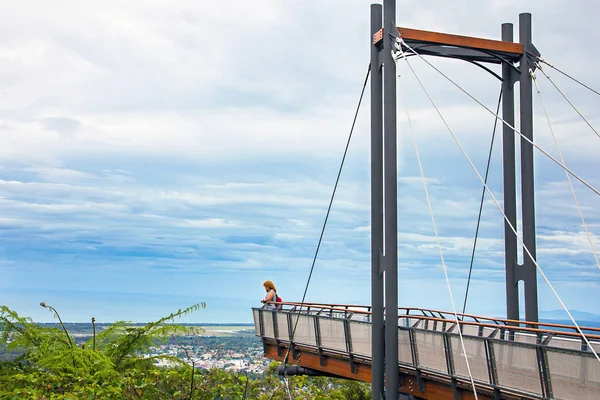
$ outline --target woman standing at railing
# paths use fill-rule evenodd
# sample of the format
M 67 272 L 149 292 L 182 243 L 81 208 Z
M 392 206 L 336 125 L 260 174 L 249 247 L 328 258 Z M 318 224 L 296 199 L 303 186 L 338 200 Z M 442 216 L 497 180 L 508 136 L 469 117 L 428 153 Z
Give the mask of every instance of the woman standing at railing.
M 276 288 L 273 282 L 269 280 L 266 281 L 262 283 L 267 293 L 265 297 L 261 302 L 265 304 L 264 309 L 269 310 L 275 310 L 276 308 L 275 303 L 277 299 Z

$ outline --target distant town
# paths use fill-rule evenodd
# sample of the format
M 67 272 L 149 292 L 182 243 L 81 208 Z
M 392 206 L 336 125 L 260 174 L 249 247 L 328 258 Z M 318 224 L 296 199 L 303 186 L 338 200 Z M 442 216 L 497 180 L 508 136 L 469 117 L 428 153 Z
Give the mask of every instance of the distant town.
M 239 324 L 181 324 L 194 328 L 197 333 L 189 336 L 178 336 L 172 337 L 165 343 L 159 343 L 146 354 L 141 355 L 147 357 L 156 357 L 155 363 L 160 366 L 169 367 L 176 365 L 174 361 L 159 356 L 176 357 L 191 366 L 203 369 L 216 368 L 254 374 L 262 374 L 271 361 L 263 357 L 263 350 L 260 340 L 255 334 L 253 323 Z M 92 326 L 88 323 L 65 323 L 66 327 L 78 346 L 82 346 L 92 338 Z M 0 360 L 15 357 L 17 354 L 4 351 L 0 347 Z M 106 328 L 109 324 L 96 324 L 97 333 Z M 39 324 L 48 327 L 59 327 L 58 324 Z M 143 326 L 144 324 L 134 324 L 130 326 Z
M 151 357 L 163 355 L 174 356 L 198 368 L 206 369 L 217 368 L 255 374 L 262 374 L 272 360 L 264 358 L 262 346 L 259 338 L 255 336 L 254 326 L 244 325 L 232 325 L 222 326 L 215 325 L 211 326 L 201 326 L 205 331 L 196 335 L 176 338 L 171 339 L 167 344 L 156 346 L 148 356 Z M 170 366 L 171 362 L 167 359 L 157 359 L 157 364 L 161 366 Z

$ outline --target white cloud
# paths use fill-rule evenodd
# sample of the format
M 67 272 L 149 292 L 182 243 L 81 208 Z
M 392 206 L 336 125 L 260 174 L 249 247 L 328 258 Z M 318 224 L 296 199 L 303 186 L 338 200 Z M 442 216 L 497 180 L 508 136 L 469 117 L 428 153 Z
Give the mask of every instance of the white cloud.
M 98 290 L 148 291 L 196 294 L 199 288 L 215 290 L 214 280 L 222 279 L 246 294 L 249 280 L 274 273 L 292 294 L 311 263 L 368 60 L 369 4 L 358 0 L 312 1 L 224 1 L 208 3 L 105 2 L 92 8 L 78 1 L 61 1 L 52 7 L 30 0 L 16 3 L 0 15 L 0 130 L 4 145 L 0 149 L 1 264 L 5 269 L 3 285 L 41 287 L 51 281 L 59 289 L 71 289 L 93 281 Z M 481 188 L 457 147 L 405 66 L 401 70 L 441 239 L 453 280 L 466 278 Z M 316 296 L 355 297 L 369 275 L 369 94 L 367 90 L 317 264 L 322 279 Z M 595 284 L 577 214 L 560 171 L 536 152 L 539 256 L 552 278 L 564 284 L 588 278 Z M 399 97 L 399 235 L 401 268 L 416 287 L 424 273 L 440 276 L 438 254 L 402 104 Z M 594 88 L 600 85 L 588 48 L 600 38 L 591 19 L 597 5 L 537 1 L 526 4 L 534 17 L 534 42 L 547 61 L 579 60 L 564 67 Z M 508 1 L 451 3 L 406 1 L 399 6 L 398 25 L 497 39 L 502 21 L 516 21 L 523 2 Z M 410 61 L 479 169 L 483 168 L 494 118 L 415 57 Z M 600 142 L 538 74 L 567 163 L 598 187 L 597 158 Z M 474 276 L 482 286 L 503 280 L 502 218 L 488 199 L 485 203 Z M 500 83 L 476 67 L 450 60 L 430 60 L 491 108 L 495 107 Z M 598 122 L 597 99 L 554 73 L 557 81 L 594 125 Z M 597 198 L 576 187 L 584 212 L 598 243 Z M 543 115 L 536 111 L 536 140 L 554 155 L 554 149 Z M 497 198 L 502 199 L 498 138 L 490 180 Z M 327 276 L 349 281 L 328 291 Z

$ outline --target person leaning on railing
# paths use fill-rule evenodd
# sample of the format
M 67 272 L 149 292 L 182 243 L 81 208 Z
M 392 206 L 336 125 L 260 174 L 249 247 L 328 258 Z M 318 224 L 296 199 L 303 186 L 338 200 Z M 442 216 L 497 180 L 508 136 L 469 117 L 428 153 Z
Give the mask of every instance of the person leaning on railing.
M 275 303 L 277 299 L 276 288 L 273 282 L 269 280 L 262 283 L 267 293 L 265 297 L 261 302 L 265 304 L 263 309 L 272 310 L 276 309 Z

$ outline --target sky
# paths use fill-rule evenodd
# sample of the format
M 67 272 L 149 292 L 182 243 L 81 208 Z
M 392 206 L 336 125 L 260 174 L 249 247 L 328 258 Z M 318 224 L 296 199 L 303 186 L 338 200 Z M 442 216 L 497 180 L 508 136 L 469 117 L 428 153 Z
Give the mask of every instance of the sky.
M 26 0 L 13 3 L 0 14 L 0 303 L 42 323 L 54 318 L 39 302 L 55 306 L 64 321 L 149 321 L 202 301 L 208 306 L 186 318 L 185 322 L 249 322 L 264 295 L 263 280 L 273 280 L 283 301 L 301 301 L 369 60 L 369 2 L 360 0 L 276 0 L 196 2 L 143 0 L 101 2 L 61 1 L 49 7 L 47 2 Z M 452 309 L 400 90 L 404 86 L 456 307 L 462 309 L 482 186 L 405 63 L 398 68 L 398 183 L 399 303 L 404 306 Z M 517 38 L 519 12 L 533 14 L 533 41 L 545 60 L 594 88 L 600 88 L 594 49 L 600 38 L 596 18 L 600 3 L 559 1 L 398 1 L 397 24 L 406 27 L 498 39 L 502 22 L 513 22 Z M 370 225 L 369 94 L 367 90 L 307 294 L 308 302 L 370 304 Z M 600 267 L 596 264 L 564 172 L 539 152 L 535 153 L 538 263 L 569 310 L 600 314 Z M 495 118 L 415 56 L 410 63 L 480 172 L 484 172 Z M 505 315 L 502 215 L 488 195 L 484 204 L 467 312 L 498 316 Z M 541 93 L 566 164 L 596 188 L 600 188 L 600 140 L 538 70 Z M 428 58 L 435 65 L 490 108 L 496 107 L 500 82 L 476 66 L 454 60 Z M 600 128 L 599 97 L 549 68 L 543 68 L 594 127 Z M 600 198 L 577 181 L 573 184 L 593 241 L 600 248 Z M 535 142 L 554 156 L 558 154 L 538 96 L 534 95 Z M 502 199 L 501 141 L 496 137 L 488 183 L 496 198 Z M 538 275 L 540 315 L 562 307 L 542 277 Z

